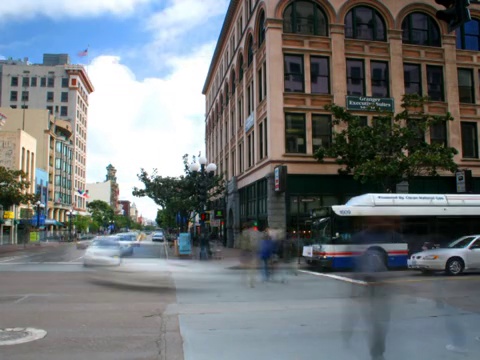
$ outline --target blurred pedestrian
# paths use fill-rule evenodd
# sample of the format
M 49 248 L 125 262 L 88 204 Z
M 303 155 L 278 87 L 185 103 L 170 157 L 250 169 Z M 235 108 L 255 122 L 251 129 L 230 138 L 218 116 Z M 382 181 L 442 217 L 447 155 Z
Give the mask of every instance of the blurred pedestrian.
M 272 265 L 271 263 L 274 252 L 274 244 L 272 239 L 268 228 L 266 228 L 262 235 L 262 238 L 260 244 L 259 252 L 259 256 L 262 272 L 262 280 L 265 282 L 271 280 L 272 270 Z
M 255 287 L 255 276 L 257 265 L 257 258 L 256 256 L 258 245 L 259 232 L 250 224 L 246 224 L 243 228 L 240 238 L 241 257 L 240 260 L 242 264 L 246 270 L 247 281 L 247 285 L 251 287 Z

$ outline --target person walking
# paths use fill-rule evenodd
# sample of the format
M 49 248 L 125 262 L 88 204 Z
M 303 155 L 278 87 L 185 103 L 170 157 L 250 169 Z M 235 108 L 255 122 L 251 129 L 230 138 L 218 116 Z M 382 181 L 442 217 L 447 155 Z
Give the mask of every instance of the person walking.
M 262 272 L 262 280 L 265 282 L 270 280 L 272 274 L 271 263 L 274 247 L 273 241 L 270 235 L 268 227 L 263 233 L 263 237 L 260 243 L 259 256 Z

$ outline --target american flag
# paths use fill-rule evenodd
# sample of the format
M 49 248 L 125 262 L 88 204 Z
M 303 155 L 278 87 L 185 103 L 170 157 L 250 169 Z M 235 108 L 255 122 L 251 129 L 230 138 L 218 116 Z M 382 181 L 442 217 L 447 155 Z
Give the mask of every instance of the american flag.
M 77 53 L 79 54 L 76 54 L 80 57 L 84 57 L 88 56 L 88 48 L 84 50 Z

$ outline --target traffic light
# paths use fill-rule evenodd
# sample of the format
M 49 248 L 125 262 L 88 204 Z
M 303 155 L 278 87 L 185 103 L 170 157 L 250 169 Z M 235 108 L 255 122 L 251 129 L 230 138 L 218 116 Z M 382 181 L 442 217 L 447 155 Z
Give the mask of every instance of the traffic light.
M 201 213 L 200 216 L 200 220 L 204 222 L 207 221 L 211 220 L 210 219 L 210 214 L 208 213 Z
M 471 16 L 468 7 L 470 4 L 470 0 L 435 0 L 436 3 L 447 8 L 444 10 L 440 10 L 436 12 L 436 18 L 441 21 L 448 23 L 448 31 L 452 32 L 459 27 L 465 23 L 471 20 Z

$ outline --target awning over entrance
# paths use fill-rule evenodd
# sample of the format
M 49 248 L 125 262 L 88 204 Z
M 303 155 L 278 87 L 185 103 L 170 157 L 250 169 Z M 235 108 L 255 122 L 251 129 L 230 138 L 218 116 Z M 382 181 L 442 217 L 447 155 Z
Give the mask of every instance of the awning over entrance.
M 44 225 L 49 226 L 53 225 L 54 226 L 64 226 L 64 224 L 56 220 L 52 219 L 45 219 L 45 221 Z

